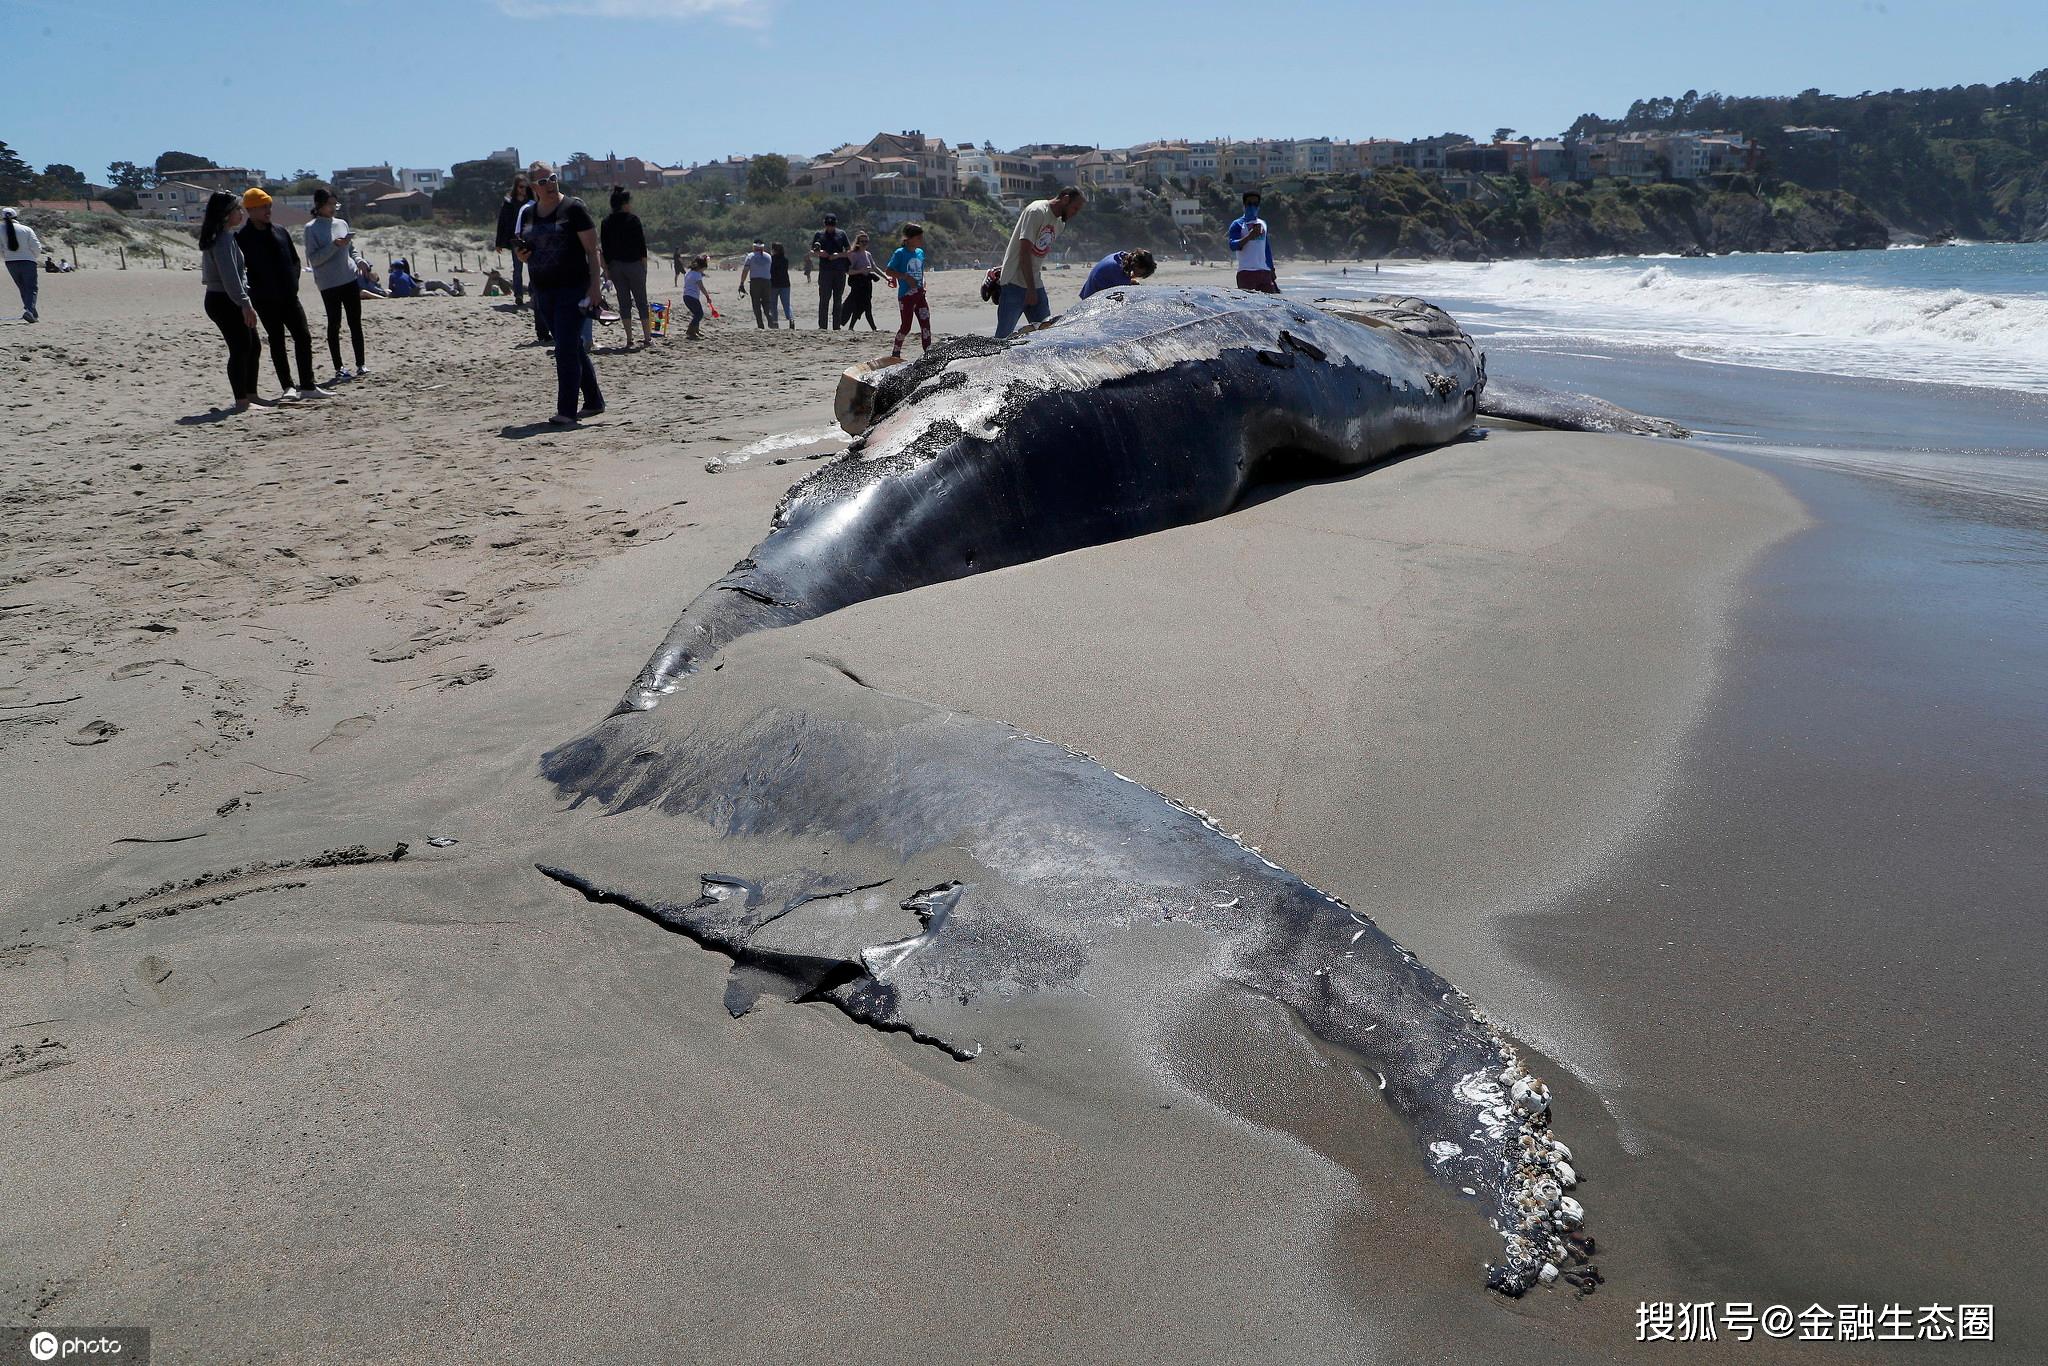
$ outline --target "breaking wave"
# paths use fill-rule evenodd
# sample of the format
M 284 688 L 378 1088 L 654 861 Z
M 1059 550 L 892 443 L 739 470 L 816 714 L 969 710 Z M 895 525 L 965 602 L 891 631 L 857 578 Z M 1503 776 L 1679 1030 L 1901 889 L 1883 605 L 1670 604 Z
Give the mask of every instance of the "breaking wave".
M 1507 336 L 1578 336 L 1671 349 L 1703 360 L 1927 382 L 1963 383 L 2048 393 L 2048 292 L 2004 293 L 1839 281 L 1724 270 L 1728 262 L 1668 264 L 1610 260 L 1595 262 L 1513 262 L 1471 266 L 1430 266 L 1402 273 L 1402 285 L 1488 305 L 1486 321 Z

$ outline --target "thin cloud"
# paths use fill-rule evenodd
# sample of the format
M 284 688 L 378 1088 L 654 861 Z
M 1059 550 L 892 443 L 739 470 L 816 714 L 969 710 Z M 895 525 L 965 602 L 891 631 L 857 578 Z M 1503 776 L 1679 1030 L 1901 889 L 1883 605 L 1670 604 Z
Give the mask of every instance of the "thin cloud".
M 509 17 L 525 19 L 564 17 L 683 21 L 709 18 L 744 27 L 762 27 L 768 23 L 768 0 L 497 0 L 497 7 Z

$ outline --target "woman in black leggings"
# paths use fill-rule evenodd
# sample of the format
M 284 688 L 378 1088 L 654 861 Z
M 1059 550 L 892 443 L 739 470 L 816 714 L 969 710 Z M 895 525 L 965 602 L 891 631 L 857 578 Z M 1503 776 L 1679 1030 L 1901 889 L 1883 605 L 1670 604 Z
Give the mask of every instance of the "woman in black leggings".
M 361 291 L 349 225 L 337 217 L 334 193 L 323 186 L 314 192 L 314 216 L 303 230 L 306 256 L 325 307 L 327 323 L 327 340 L 338 380 L 348 380 L 367 372 L 361 317 Z M 353 345 L 354 371 L 344 367 L 340 341 L 340 325 L 345 316 Z
M 246 216 L 236 196 L 223 192 L 214 192 L 206 205 L 199 236 L 202 283 L 205 289 L 205 312 L 217 324 L 228 346 L 227 370 L 235 412 L 245 412 L 253 406 L 269 407 L 271 403 L 256 396 L 262 344 L 256 331 L 257 316 L 249 295 L 242 255 L 234 233 Z

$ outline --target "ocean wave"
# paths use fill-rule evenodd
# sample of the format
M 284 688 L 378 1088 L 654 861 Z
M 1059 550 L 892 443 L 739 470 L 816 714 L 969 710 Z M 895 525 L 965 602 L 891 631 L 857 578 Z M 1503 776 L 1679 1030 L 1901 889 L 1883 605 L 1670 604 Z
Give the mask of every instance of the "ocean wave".
M 1725 360 L 1856 375 L 2012 387 L 2048 393 L 2048 294 L 2003 294 L 1740 273 L 1712 273 L 1660 264 L 1503 262 L 1451 271 L 1438 268 L 1425 288 L 1499 308 L 1487 321 L 1508 335 L 1566 333 L 1704 352 Z

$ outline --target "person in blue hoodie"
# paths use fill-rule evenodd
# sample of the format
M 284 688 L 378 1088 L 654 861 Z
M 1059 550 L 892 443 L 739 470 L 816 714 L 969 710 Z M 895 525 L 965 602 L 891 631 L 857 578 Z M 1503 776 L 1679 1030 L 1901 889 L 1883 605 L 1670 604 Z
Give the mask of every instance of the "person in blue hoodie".
M 1079 293 L 1079 298 L 1085 299 L 1096 293 L 1110 288 L 1133 285 L 1140 280 L 1148 278 L 1154 273 L 1156 265 L 1153 255 L 1147 250 L 1138 249 L 1114 252 L 1106 256 L 1091 269 Z
M 1277 294 L 1279 291 L 1268 226 L 1259 214 L 1261 195 L 1256 189 L 1243 194 L 1244 214 L 1228 226 L 1228 243 L 1236 265 L 1236 286 L 1241 289 Z

